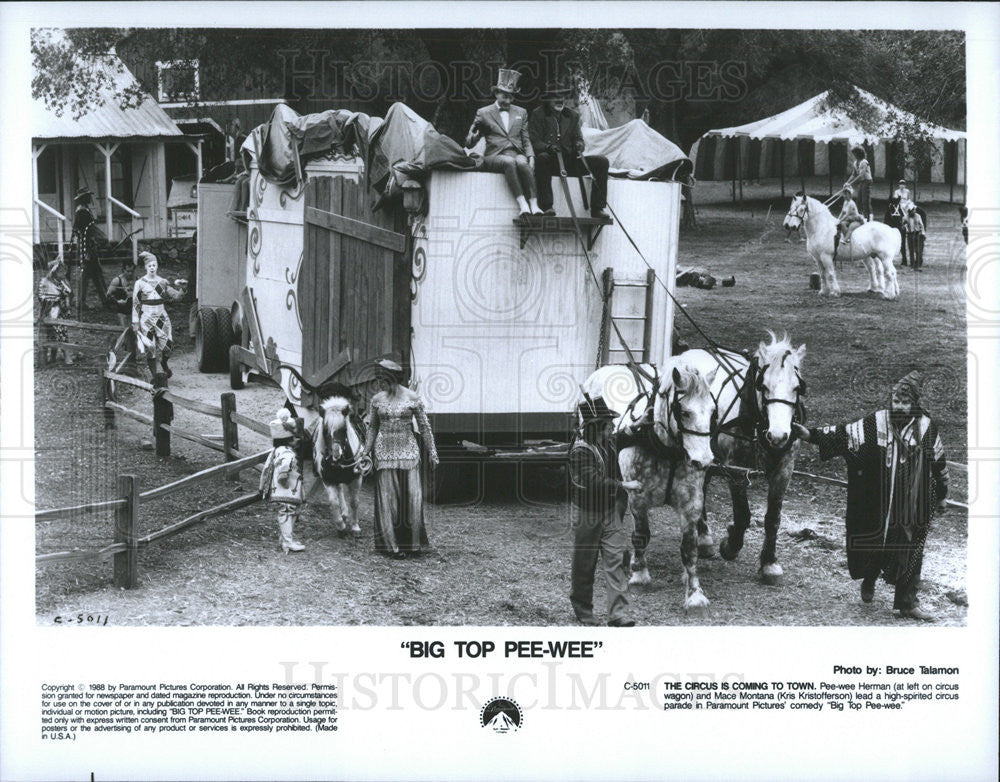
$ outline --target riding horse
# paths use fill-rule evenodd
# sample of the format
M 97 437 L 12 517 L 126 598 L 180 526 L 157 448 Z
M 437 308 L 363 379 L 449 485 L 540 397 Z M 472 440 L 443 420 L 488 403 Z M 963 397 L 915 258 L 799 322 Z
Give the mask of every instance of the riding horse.
M 710 442 L 715 404 L 708 387 L 715 375 L 707 377 L 673 357 L 664 367 L 662 377 L 649 365 L 641 365 L 641 374 L 619 365 L 602 367 L 593 373 L 584 384 L 583 391 L 592 397 L 600 395 L 619 416 L 616 426 L 619 449 L 619 464 L 624 481 L 637 480 L 643 485 L 641 489 L 629 492 L 629 504 L 635 520 L 630 584 L 648 584 L 651 580 L 644 555 L 650 538 L 648 513 L 651 506 L 669 503 L 680 516 L 682 532 L 681 555 L 684 568 L 684 609 L 688 610 L 706 608 L 709 603 L 702 590 L 697 576 L 698 546 L 697 526 L 702 513 L 705 472 L 713 460 Z
M 901 239 L 901 244 L 902 266 L 908 266 L 904 207 L 901 203 L 901 196 L 895 196 L 888 202 L 883 222 L 889 226 L 898 229 Z M 923 221 L 925 228 L 927 228 L 927 218 L 925 210 L 919 206 L 915 208 Z
M 358 460 L 365 440 L 358 430 L 360 423 L 353 419 L 350 390 L 345 387 L 338 387 L 321 401 L 318 414 L 309 430 L 313 440 L 313 466 L 316 474 L 322 482 L 334 512 L 337 533 L 343 535 L 349 530 L 356 535 L 361 533 L 358 517 L 358 503 L 365 465 Z
M 820 294 L 838 297 L 841 292 L 833 265 L 834 239 L 837 232 L 837 221 L 824 204 L 800 191 L 793 198 L 783 222 L 785 229 L 793 229 L 804 226 L 806 234 L 806 248 L 817 264 L 820 274 Z M 859 226 L 853 232 L 850 243 L 841 243 L 839 252 L 842 257 L 846 253 L 849 259 L 863 261 L 869 273 L 870 281 L 868 290 L 880 294 L 883 299 L 894 300 L 900 293 L 893 260 L 900 249 L 901 240 L 897 231 L 882 223 L 872 221 Z
M 768 485 L 768 504 L 764 519 L 765 536 L 760 556 L 760 578 L 765 585 L 779 584 L 783 571 L 776 558 L 776 540 L 781 518 L 783 498 L 794 468 L 798 444 L 792 433 L 791 421 L 805 422 L 803 399 L 807 390 L 800 369 L 806 346 L 793 347 L 786 336 L 779 340 L 769 331 L 770 342 L 761 342 L 751 359 L 731 351 L 690 350 L 680 357 L 703 374 L 715 373 L 711 388 L 718 407 L 718 425 L 713 447 L 717 461 L 728 479 L 733 508 L 733 521 L 719 547 L 720 555 L 727 560 L 734 560 L 744 545 L 744 534 L 750 523 L 750 511 L 747 498 L 748 475 L 729 464 L 736 455 L 748 459 L 751 467 L 763 469 Z M 699 525 L 700 546 L 712 545 L 704 509 Z M 707 474 L 704 486 L 706 495 L 711 476 Z

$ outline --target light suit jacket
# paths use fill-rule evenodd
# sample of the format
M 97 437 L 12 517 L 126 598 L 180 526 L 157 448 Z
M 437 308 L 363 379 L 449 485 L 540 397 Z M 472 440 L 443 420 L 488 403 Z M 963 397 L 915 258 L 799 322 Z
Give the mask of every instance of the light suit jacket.
M 478 109 L 476 114 L 477 134 L 470 134 L 466 141 L 466 146 L 473 146 L 480 136 L 485 137 L 485 156 L 516 153 L 530 158 L 534 156 L 528 130 L 528 115 L 525 109 L 511 105 L 509 109 L 509 130 L 505 130 L 497 105 L 494 104 Z

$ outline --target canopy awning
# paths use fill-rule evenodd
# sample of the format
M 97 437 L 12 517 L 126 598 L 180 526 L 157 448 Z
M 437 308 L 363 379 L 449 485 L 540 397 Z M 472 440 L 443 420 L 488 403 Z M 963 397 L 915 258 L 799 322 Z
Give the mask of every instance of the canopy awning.
M 828 106 L 828 90 L 784 112 L 742 125 L 707 131 L 703 136 L 716 136 L 725 138 L 746 137 L 753 139 L 771 139 L 788 140 L 807 139 L 819 142 L 844 141 L 853 144 L 866 142 L 871 143 L 895 138 L 899 126 L 917 124 L 936 139 L 954 141 L 967 138 L 965 133 L 922 121 L 914 115 L 896 107 L 866 91 L 855 87 L 858 96 L 872 107 L 881 121 L 874 131 L 861 128 L 841 110 Z

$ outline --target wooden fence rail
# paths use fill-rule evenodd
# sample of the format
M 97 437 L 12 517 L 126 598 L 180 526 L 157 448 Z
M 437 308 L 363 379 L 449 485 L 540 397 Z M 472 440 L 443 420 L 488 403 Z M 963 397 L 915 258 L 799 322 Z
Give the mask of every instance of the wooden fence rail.
M 245 469 L 260 470 L 271 449 L 248 455 L 239 452 L 238 426 L 243 426 L 258 434 L 270 436 L 269 426 L 236 412 L 235 394 L 228 392 L 221 395 L 219 407 L 180 396 L 159 383 L 153 384 L 103 368 L 100 375 L 106 426 L 114 427 L 116 413 L 152 426 L 158 455 L 170 456 L 170 435 L 175 435 L 224 454 L 226 461 L 167 484 L 139 493 L 134 475 L 118 475 L 116 499 L 36 512 L 36 522 L 110 510 L 114 512 L 114 542 L 101 548 L 73 550 L 36 555 L 36 564 L 113 558 L 114 585 L 130 589 L 137 585 L 138 552 L 153 542 L 175 535 L 194 525 L 253 504 L 262 500 L 260 492 L 256 491 L 197 512 L 163 528 L 140 537 L 137 533 L 139 506 L 218 477 L 237 477 Z M 221 434 L 217 436 L 188 432 L 172 424 L 174 405 L 219 420 L 221 424 Z M 115 399 L 115 384 L 127 385 L 151 394 L 153 406 L 152 416 L 129 407 Z

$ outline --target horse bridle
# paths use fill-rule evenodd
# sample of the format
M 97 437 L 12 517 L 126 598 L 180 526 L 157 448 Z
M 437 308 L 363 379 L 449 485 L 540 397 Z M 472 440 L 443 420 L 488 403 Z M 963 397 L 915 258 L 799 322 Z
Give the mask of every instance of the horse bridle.
M 344 437 L 344 444 L 334 438 L 329 438 L 323 453 L 323 461 L 329 460 L 333 466 L 343 469 L 348 469 L 357 471 L 363 474 L 367 474 L 368 470 L 366 467 L 370 462 L 370 458 L 356 453 L 353 461 L 342 461 L 340 457 L 334 458 L 332 455 L 332 446 L 336 444 L 341 446 L 341 458 L 346 451 L 345 444 L 349 444 L 347 440 L 347 433 L 346 424 L 349 413 L 345 412 L 342 414 L 345 420 Z M 320 425 L 325 427 L 325 420 L 322 420 Z
M 669 421 L 673 421 L 677 429 L 677 442 L 683 449 L 684 435 L 712 437 L 715 430 L 717 411 L 713 413 L 713 418 L 708 432 L 699 431 L 685 427 L 682 421 L 682 413 L 677 390 L 674 386 L 672 398 L 669 403 L 669 415 L 666 429 L 669 439 L 674 436 L 670 430 Z M 657 391 L 658 396 L 665 401 L 668 399 L 669 391 Z M 654 421 L 654 425 L 664 426 L 658 421 Z
M 790 207 L 789 211 L 786 214 L 786 218 L 793 217 L 798 219 L 804 222 L 806 217 L 809 213 L 808 202 L 804 196 L 802 199 L 802 204 L 797 207 Z
M 763 365 L 756 369 L 755 388 L 755 393 L 761 395 L 757 405 L 757 419 L 756 423 L 758 440 L 762 442 L 771 450 L 783 451 L 790 447 L 795 438 L 794 430 L 785 445 L 779 449 L 772 447 L 767 441 L 765 436 L 769 422 L 767 410 L 770 404 L 783 404 L 793 408 L 792 422 L 801 423 L 799 419 L 799 413 L 801 409 L 801 397 L 807 394 L 805 381 L 796 369 L 795 373 L 798 383 L 795 390 L 795 401 L 784 399 L 767 397 L 763 380 L 764 376 L 770 365 Z M 781 362 L 783 366 L 786 359 L 790 356 L 792 351 L 788 349 L 782 357 Z

